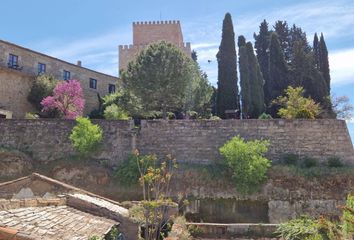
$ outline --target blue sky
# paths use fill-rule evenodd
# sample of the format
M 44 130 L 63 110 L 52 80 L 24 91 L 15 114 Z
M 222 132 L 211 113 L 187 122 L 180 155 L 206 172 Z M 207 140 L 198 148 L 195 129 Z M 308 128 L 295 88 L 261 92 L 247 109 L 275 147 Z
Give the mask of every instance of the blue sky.
M 84 66 L 113 75 L 118 75 L 118 45 L 132 43 L 132 21 L 181 20 L 185 41 L 192 42 L 192 48 L 197 50 L 201 67 L 208 73 L 210 81 L 215 84 L 217 80 L 217 66 L 215 57 L 220 41 L 222 20 L 226 12 L 230 12 L 233 18 L 236 35 L 244 35 L 248 40 L 252 40 L 253 32 L 258 31 L 259 23 L 265 18 L 272 24 L 277 20 L 286 20 L 291 24 L 295 23 L 303 28 L 307 33 L 311 42 L 314 32 L 323 32 L 329 49 L 332 78 L 332 92 L 338 96 L 347 94 L 354 102 L 354 0 L 266 0 L 250 0 L 246 1 L 234 0 L 195 0 L 191 1 L 181 0 L 177 1 L 155 0 L 132 0 L 128 1 L 108 0 L 19 0 L 15 1 L 5 1 L 1 2 L 0 27 L 0 38 L 71 62 L 82 60 Z M 348 123 L 352 137 L 354 138 L 354 120 Z

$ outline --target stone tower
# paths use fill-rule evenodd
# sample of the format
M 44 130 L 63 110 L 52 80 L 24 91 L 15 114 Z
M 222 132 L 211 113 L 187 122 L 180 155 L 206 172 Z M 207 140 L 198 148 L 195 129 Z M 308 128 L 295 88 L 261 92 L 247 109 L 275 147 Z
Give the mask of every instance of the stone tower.
M 160 41 L 166 41 L 174 44 L 183 51 L 186 55 L 191 56 L 191 46 L 189 42 L 185 43 L 184 44 L 180 21 L 156 21 L 151 22 L 133 22 L 133 45 L 119 45 L 119 70 L 125 70 L 129 62 L 133 60 L 139 52 L 148 46 L 149 44 Z

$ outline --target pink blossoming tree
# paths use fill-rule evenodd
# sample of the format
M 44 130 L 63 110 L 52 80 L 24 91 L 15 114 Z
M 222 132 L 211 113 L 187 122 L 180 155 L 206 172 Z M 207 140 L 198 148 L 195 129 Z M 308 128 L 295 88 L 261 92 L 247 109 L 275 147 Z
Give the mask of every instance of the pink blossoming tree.
M 56 85 L 53 91 L 53 96 L 49 96 L 45 98 L 41 101 L 42 109 L 43 112 L 48 112 L 56 110 L 66 119 L 74 119 L 80 116 L 82 116 L 85 102 L 82 89 L 79 81 L 75 80 L 71 80 L 67 81 L 61 82 Z

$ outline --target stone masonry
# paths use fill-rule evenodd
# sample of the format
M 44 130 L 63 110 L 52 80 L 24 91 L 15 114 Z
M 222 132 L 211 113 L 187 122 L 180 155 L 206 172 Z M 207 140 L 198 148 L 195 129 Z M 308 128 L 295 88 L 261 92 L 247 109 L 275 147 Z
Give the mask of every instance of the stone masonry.
M 337 156 L 347 163 L 354 165 L 354 153 L 352 144 L 345 121 L 337 120 L 287 120 L 278 119 L 274 120 L 229 120 L 213 121 L 207 120 L 195 121 L 191 120 L 177 121 L 143 121 L 139 130 L 135 129 L 132 121 L 109 121 L 101 120 L 93 121 L 102 127 L 104 134 L 104 140 L 101 146 L 101 150 L 92 157 L 107 161 L 114 166 L 126 158 L 133 149 L 137 149 L 143 154 L 157 154 L 162 157 L 167 154 L 171 154 L 180 162 L 204 164 L 216 163 L 222 159 L 217 150 L 233 137 L 239 135 L 247 140 L 256 139 L 265 139 L 270 141 L 270 147 L 267 156 L 273 160 L 281 159 L 286 153 L 311 157 L 323 161 L 332 156 Z M 45 120 L 0 120 L 0 146 L 17 149 L 28 154 L 37 161 L 47 162 L 66 157 L 75 153 L 69 138 L 70 133 L 76 122 L 56 119 Z
M 89 113 L 94 109 L 98 107 L 98 101 L 97 94 L 103 96 L 109 93 L 109 84 L 118 85 L 118 78 L 82 67 L 80 61 L 76 64 L 72 64 L 50 56 L 7 42 L 0 40 L 0 109 L 10 111 L 13 113 L 13 118 L 23 118 L 27 112 L 31 112 L 35 111 L 32 105 L 27 101 L 27 97 L 33 82 L 33 81 L 38 74 L 38 64 L 40 63 L 45 64 L 46 71 L 45 72 L 52 75 L 58 79 L 63 81 L 64 70 L 70 72 L 70 79 L 74 79 L 79 80 L 83 89 L 85 100 L 86 101 L 85 114 Z M 8 65 L 10 53 L 11 54 L 18 56 L 18 67 L 14 68 L 15 67 L 10 68 Z M 97 89 L 90 88 L 90 79 L 94 79 L 97 80 Z
M 191 47 L 190 43 L 184 43 L 183 36 L 181 28 L 180 21 L 152 21 L 148 22 L 133 22 L 133 45 L 119 45 L 119 70 L 125 70 L 129 62 L 133 60 L 139 52 L 146 48 L 149 44 L 160 41 L 166 41 L 172 43 L 182 50 L 186 55 L 191 56 Z

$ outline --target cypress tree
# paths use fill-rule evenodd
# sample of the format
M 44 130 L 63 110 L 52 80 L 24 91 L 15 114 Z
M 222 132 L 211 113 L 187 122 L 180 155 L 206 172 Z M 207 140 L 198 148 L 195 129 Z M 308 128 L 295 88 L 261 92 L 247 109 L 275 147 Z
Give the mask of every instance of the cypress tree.
M 196 62 L 197 62 L 198 58 L 197 52 L 194 50 L 192 50 L 191 55 L 192 60 Z
M 223 23 L 222 36 L 221 42 L 217 56 L 218 64 L 218 80 L 217 103 L 217 113 L 220 118 L 225 118 L 225 110 L 240 110 L 239 101 L 239 95 L 237 81 L 237 57 L 235 43 L 235 37 L 232 20 L 230 13 L 226 13 Z
M 254 51 L 251 41 L 246 44 L 248 58 L 249 72 L 250 73 L 249 78 L 250 97 L 251 103 L 249 110 L 249 116 L 252 118 L 258 118 L 264 111 L 264 92 L 263 88 L 264 84 L 264 80 L 262 75 L 258 61 L 254 53 Z
M 330 96 L 330 85 L 331 79 L 330 74 L 329 63 L 327 46 L 326 45 L 323 34 L 321 33 L 318 50 L 319 58 L 319 69 L 323 76 L 326 82 L 327 88 L 327 96 Z
M 241 92 L 242 112 L 243 116 L 247 118 L 258 118 L 260 114 L 264 113 L 264 94 L 263 90 L 264 80 L 260 68 L 258 61 L 254 53 L 254 50 L 251 42 L 246 43 L 244 36 L 240 36 L 238 41 L 239 51 L 240 82 L 241 88 Z
M 251 102 L 250 96 L 251 98 L 250 88 L 249 83 L 250 85 L 249 74 L 249 65 L 248 54 L 246 45 L 246 41 L 243 35 L 238 38 L 239 56 L 239 61 L 240 79 L 240 83 L 241 89 L 240 94 L 242 106 L 242 115 L 246 118 L 248 118 L 249 114 L 249 109 Z
M 298 27 L 294 24 L 290 30 L 289 35 L 289 54 L 290 59 L 293 57 L 294 49 L 295 42 L 300 42 L 302 46 L 304 46 L 306 54 L 307 52 L 308 54 L 311 50 L 311 48 L 307 40 L 307 37 L 305 32 L 299 27 Z
M 258 35 L 254 34 L 255 43 L 255 47 L 260 68 L 265 82 L 264 86 L 264 90 L 265 102 L 268 106 L 272 100 L 271 93 L 271 88 L 269 78 L 269 54 L 270 36 L 270 32 L 268 28 L 268 24 L 266 20 L 264 20 L 260 25 L 260 29 Z
M 284 57 L 284 54 L 282 50 L 276 33 L 272 33 L 271 36 L 269 54 L 269 80 L 268 87 L 265 91 L 269 92 L 269 96 L 270 100 L 268 104 L 273 100 L 282 95 L 283 95 L 284 91 L 288 85 L 288 67 Z M 272 105 L 269 110 L 269 113 L 274 117 L 276 117 L 277 110 L 276 106 Z
M 280 44 L 283 50 L 286 61 L 289 62 L 290 60 L 290 31 L 288 25 L 286 21 L 277 21 L 273 27 L 278 36 Z
M 308 84 L 306 83 L 307 79 L 311 74 L 312 68 L 313 68 L 312 63 L 313 60 L 311 55 L 305 51 L 305 47 L 303 45 L 300 41 L 295 41 L 293 44 L 293 50 L 291 62 L 291 67 L 290 71 L 291 79 L 291 85 L 295 87 L 304 87 L 304 88 L 307 93 L 309 89 L 304 85 Z
M 327 108 L 327 85 L 324 78 L 320 72 L 316 69 L 315 58 L 315 51 L 307 53 L 306 48 L 301 42 L 297 41 L 294 44 L 294 53 L 292 61 L 292 67 L 291 71 L 293 78 L 293 85 L 297 87 L 300 86 L 304 88 L 305 92 L 305 96 L 310 97 L 318 103 L 320 103 L 323 108 Z
M 315 33 L 314 38 L 313 45 L 314 59 L 315 63 L 315 67 L 319 70 L 319 41 L 317 33 Z

